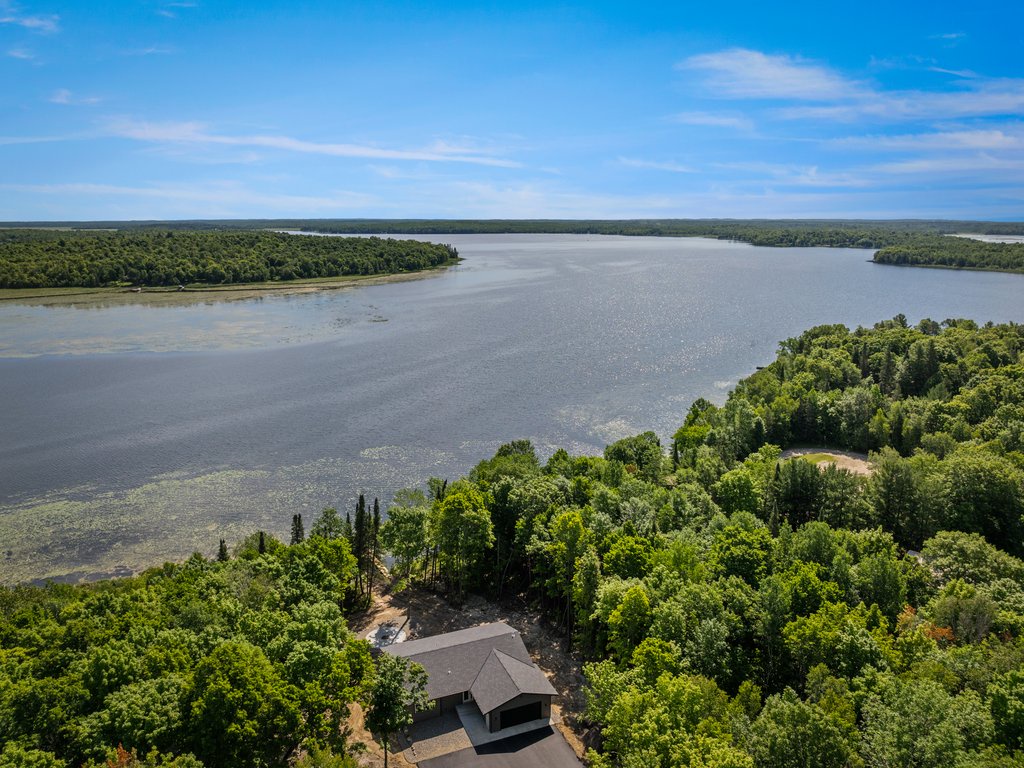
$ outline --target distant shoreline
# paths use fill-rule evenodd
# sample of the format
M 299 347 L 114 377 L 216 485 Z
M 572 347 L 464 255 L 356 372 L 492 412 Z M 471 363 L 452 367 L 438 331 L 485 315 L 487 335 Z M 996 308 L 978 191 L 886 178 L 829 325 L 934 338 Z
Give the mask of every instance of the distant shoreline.
M 246 283 L 222 285 L 191 285 L 181 290 L 165 286 L 144 287 L 140 290 L 122 287 L 74 288 L 32 288 L 0 289 L 0 303 L 27 304 L 39 306 L 100 305 L 126 305 L 135 304 L 173 306 L 214 301 L 239 301 L 273 295 L 304 294 L 362 286 L 424 279 L 454 266 L 457 260 L 448 263 L 411 272 L 392 273 L 384 275 L 355 275 L 258 283 Z

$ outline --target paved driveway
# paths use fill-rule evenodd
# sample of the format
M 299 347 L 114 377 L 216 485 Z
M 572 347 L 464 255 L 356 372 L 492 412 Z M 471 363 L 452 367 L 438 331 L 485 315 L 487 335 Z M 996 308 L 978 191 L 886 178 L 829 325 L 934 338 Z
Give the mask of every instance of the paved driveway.
M 561 734 L 550 727 L 537 730 L 477 747 L 465 749 L 418 763 L 419 768 L 539 768 L 583 768 L 581 764 Z

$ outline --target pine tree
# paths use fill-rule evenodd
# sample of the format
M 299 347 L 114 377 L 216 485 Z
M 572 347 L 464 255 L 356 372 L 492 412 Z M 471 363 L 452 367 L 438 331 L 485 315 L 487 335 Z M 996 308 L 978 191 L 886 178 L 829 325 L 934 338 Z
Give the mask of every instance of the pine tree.
M 228 550 L 224 539 L 220 539 L 217 557 L 217 561 L 222 562 L 227 562 L 229 559 Z
M 361 493 L 358 498 L 355 519 L 353 538 L 353 553 L 356 557 L 357 565 L 356 577 L 357 581 L 357 592 L 361 597 L 364 593 L 363 584 L 363 575 L 367 569 L 367 557 L 369 534 L 369 528 L 364 497 Z
M 266 553 L 265 533 L 261 530 L 259 531 L 258 548 L 258 554 L 262 555 Z
M 295 514 L 292 519 L 291 538 L 290 543 L 293 545 L 300 544 L 304 541 L 305 535 L 301 514 Z
M 378 537 L 380 528 L 381 518 L 379 498 L 375 497 L 374 501 L 372 523 L 369 533 L 368 560 L 368 596 L 372 598 L 373 587 L 377 569 L 376 563 L 378 544 Z

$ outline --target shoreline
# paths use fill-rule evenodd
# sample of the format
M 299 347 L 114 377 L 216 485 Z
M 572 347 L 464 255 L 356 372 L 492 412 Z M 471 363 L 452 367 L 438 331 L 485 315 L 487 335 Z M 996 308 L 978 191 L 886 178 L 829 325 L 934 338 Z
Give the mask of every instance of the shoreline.
M 221 285 L 194 285 L 181 290 L 175 287 L 156 286 L 139 290 L 122 287 L 17 288 L 13 289 L 0 289 L 0 304 L 21 304 L 37 306 L 85 306 L 138 305 L 177 306 L 215 301 L 239 301 L 273 295 L 303 294 L 342 289 L 358 286 L 401 282 L 428 278 L 457 265 L 462 259 L 422 270 L 376 275 L 348 275 L 333 277 L 260 283 L 245 283 Z

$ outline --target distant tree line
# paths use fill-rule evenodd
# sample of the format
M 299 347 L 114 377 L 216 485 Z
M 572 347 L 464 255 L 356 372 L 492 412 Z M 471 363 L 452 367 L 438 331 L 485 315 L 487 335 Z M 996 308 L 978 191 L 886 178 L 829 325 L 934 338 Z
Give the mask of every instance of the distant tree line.
M 1024 243 L 992 243 L 957 237 L 919 236 L 908 242 L 887 246 L 876 252 L 874 259 L 875 263 L 914 266 L 933 266 L 953 268 L 1024 272 Z
M 1024 244 L 988 243 L 943 235 L 962 233 L 1024 236 L 1024 224 L 952 221 L 744 220 L 471 220 L 375 219 L 309 220 L 277 220 L 150 222 L 91 222 L 72 229 L 30 228 L 0 230 L 0 287 L 100 286 L 113 284 L 152 285 L 258 282 L 356 274 L 377 274 L 425 269 L 458 257 L 451 247 L 400 240 L 330 238 L 328 242 L 298 242 L 298 237 L 270 230 L 279 229 L 334 234 L 513 234 L 528 233 L 719 238 L 770 247 L 835 247 L 877 249 L 875 263 L 1024 272 Z M 166 242 L 176 235 L 185 241 Z
M 258 219 L 151 221 L 31 222 L 5 223 L 7 227 L 59 228 L 77 230 L 118 230 L 123 231 L 156 230 L 200 231 L 207 230 L 299 230 L 342 233 L 385 234 L 557 233 L 578 234 L 706 235 L 749 230 L 803 231 L 832 230 L 943 234 L 972 233 L 999 235 L 1024 235 L 1024 223 L 944 220 L 788 219 L 640 219 L 612 220 L 500 219 L 388 219 L 348 218 L 344 219 Z
M 111 286 L 165 286 L 199 284 L 236 284 L 357 275 L 373 275 L 415 271 L 444 265 L 458 258 L 456 250 L 450 246 L 407 240 L 303 236 L 265 231 L 192 231 L 148 230 L 112 231 L 90 230 L 75 231 L 12 229 L 0 230 L 0 288 L 92 287 Z

